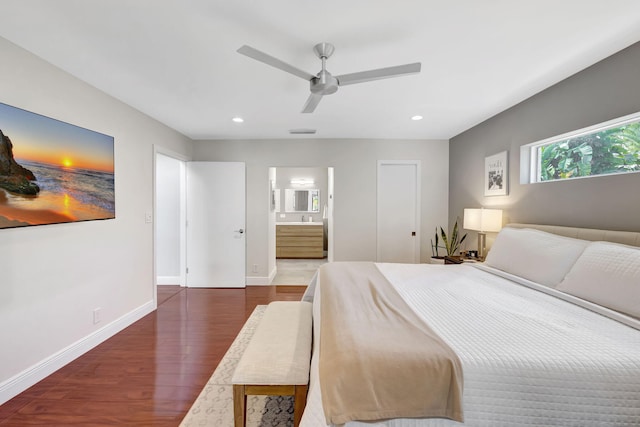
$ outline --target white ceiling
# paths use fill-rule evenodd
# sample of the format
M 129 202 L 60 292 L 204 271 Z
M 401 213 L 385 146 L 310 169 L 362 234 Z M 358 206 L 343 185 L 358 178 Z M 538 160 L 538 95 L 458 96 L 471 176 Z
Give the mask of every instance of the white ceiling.
M 0 5 L 0 35 L 105 92 L 194 139 L 290 139 L 289 128 L 317 128 L 316 138 L 365 138 L 448 139 L 553 84 L 640 40 L 640 0 L 393 0 L 270 0 L 1 0 Z M 336 52 L 328 61 L 327 69 L 335 75 L 421 61 L 421 74 L 348 86 L 323 99 L 313 115 L 299 113 L 310 91 L 306 81 L 236 53 L 245 43 L 315 75 L 321 65 L 311 48 L 323 40 L 335 44 Z M 230 121 L 235 115 L 246 119 L 241 125 Z M 411 115 L 424 115 L 422 122 L 410 121 Z

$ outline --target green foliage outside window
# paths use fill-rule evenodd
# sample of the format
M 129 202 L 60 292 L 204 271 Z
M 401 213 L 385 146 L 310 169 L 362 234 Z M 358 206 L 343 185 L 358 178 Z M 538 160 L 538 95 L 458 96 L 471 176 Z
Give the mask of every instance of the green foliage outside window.
M 539 147 L 538 157 L 540 161 L 540 181 L 545 181 L 615 173 L 640 171 L 640 121 L 569 139 Z

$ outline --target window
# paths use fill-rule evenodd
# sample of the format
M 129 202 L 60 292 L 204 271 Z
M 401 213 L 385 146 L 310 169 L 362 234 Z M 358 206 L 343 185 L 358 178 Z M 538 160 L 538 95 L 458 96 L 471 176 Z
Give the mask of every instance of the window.
M 542 182 L 640 171 L 640 113 L 634 114 L 586 128 L 526 145 L 521 148 L 521 183 Z

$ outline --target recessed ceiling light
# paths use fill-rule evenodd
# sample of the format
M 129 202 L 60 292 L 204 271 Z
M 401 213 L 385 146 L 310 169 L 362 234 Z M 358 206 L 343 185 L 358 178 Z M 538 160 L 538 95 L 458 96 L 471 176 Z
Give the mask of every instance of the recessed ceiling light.
M 423 118 L 423 116 L 417 115 L 411 117 L 411 120 L 416 121 L 422 120 Z
M 244 119 L 240 117 L 236 117 L 232 118 L 232 121 L 237 123 L 241 123 L 244 122 Z

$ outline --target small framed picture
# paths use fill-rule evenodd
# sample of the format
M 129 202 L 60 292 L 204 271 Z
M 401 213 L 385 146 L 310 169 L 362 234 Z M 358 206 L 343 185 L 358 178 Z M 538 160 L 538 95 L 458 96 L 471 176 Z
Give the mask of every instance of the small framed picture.
M 508 151 L 504 151 L 485 158 L 484 196 L 502 196 L 508 194 Z

